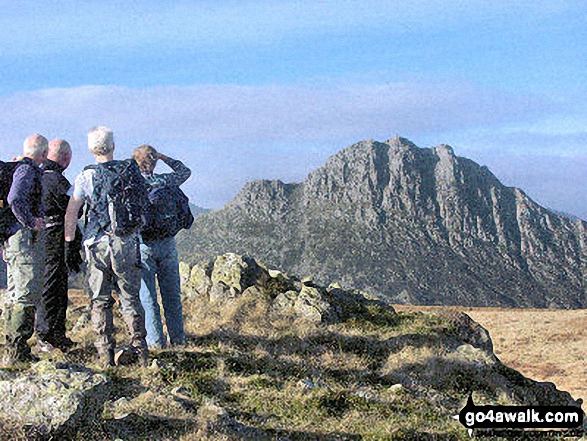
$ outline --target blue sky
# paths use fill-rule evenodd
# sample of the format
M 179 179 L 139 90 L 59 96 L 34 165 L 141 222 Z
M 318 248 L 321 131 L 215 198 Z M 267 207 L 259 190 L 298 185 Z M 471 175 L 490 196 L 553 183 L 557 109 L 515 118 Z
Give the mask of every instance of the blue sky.
M 0 147 L 3 158 L 19 153 L 23 138 L 32 133 L 68 139 L 76 150 L 70 176 L 93 160 L 86 150 L 85 133 L 93 126 L 104 123 L 114 130 L 119 156 L 126 156 L 137 146 L 145 142 L 190 164 L 195 174 L 184 187 L 195 204 L 217 209 L 230 200 L 246 181 L 263 178 L 302 181 L 307 174 L 339 150 L 366 137 L 382 141 L 399 134 L 426 148 L 446 142 L 459 154 L 488 166 L 504 183 L 520 187 L 541 204 L 587 218 L 587 110 L 587 4 L 582 1 L 517 1 L 453 0 L 375 1 L 371 0 L 275 1 L 66 1 L 42 2 L 0 0 Z

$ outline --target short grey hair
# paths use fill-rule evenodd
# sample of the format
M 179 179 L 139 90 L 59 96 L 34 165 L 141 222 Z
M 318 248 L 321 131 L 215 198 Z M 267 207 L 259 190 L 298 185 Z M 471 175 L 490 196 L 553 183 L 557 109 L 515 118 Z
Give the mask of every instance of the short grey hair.
M 62 139 L 54 139 L 49 142 L 49 156 L 57 158 L 67 156 L 72 154 L 71 146 L 68 142 Z
M 113 152 L 114 148 L 114 140 L 113 133 L 108 127 L 102 126 L 98 126 L 90 130 L 88 134 L 88 147 L 91 153 L 98 156 L 104 156 L 109 154 Z
M 38 134 L 33 134 L 26 138 L 23 144 L 23 155 L 29 157 L 33 157 L 46 155 L 48 148 L 48 143 L 47 139 L 43 136 Z

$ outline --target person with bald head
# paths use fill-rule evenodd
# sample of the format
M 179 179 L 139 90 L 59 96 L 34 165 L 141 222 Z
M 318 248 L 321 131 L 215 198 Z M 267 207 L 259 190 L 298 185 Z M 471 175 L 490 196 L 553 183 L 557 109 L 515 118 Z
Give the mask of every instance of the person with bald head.
M 35 313 L 42 294 L 44 273 L 44 209 L 42 197 L 43 172 L 40 167 L 46 160 L 48 152 L 48 143 L 45 137 L 35 134 L 25 138 L 23 149 L 23 157 L 13 175 L 13 181 L 7 199 L 15 218 L 13 224 L 8 230 L 9 237 L 4 244 L 4 258 L 7 264 L 8 287 L 5 299 L 5 348 L 3 362 L 4 366 L 36 360 L 27 342 L 34 332 Z
M 78 273 L 82 262 L 80 253 L 81 249 L 81 234 L 77 234 L 80 240 L 71 242 L 66 254 L 66 244 L 64 238 L 64 219 L 70 197 L 71 184 L 63 174 L 71 162 L 72 150 L 68 142 L 62 139 L 55 139 L 49 142 L 48 151 L 48 157 L 43 167 L 43 201 L 45 209 L 45 220 L 46 224 L 45 235 L 46 240 L 44 282 L 41 305 L 37 314 L 37 330 L 38 344 L 37 349 L 41 351 L 50 352 L 55 348 L 65 351 L 71 348 L 74 344 L 66 335 L 66 314 L 68 299 L 68 266 Z M 67 255 L 71 256 L 68 263 L 66 259 Z M 39 317 L 40 312 L 45 317 Z

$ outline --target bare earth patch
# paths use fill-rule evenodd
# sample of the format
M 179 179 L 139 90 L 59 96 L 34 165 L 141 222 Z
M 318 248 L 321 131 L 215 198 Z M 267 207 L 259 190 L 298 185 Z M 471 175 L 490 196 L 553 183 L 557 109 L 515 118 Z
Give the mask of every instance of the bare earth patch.
M 473 308 L 457 307 L 488 330 L 493 341 L 495 353 L 504 364 L 537 381 L 545 381 L 554 383 L 558 389 L 570 392 L 573 398 L 587 400 L 587 310 L 518 309 L 486 308 Z M 398 311 L 422 311 L 438 309 L 440 307 L 429 307 L 394 305 Z

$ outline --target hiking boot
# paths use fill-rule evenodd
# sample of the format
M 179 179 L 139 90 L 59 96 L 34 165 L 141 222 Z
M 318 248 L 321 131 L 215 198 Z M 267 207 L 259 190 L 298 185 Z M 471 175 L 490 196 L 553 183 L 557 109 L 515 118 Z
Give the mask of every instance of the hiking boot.
M 116 352 L 114 356 L 114 363 L 118 366 L 124 366 L 133 364 L 137 362 L 139 358 L 139 355 L 136 350 L 132 347 L 123 347 Z
M 48 341 L 39 339 L 36 344 L 35 347 L 35 351 L 38 353 L 51 353 L 55 351 L 56 347 L 49 342 Z

